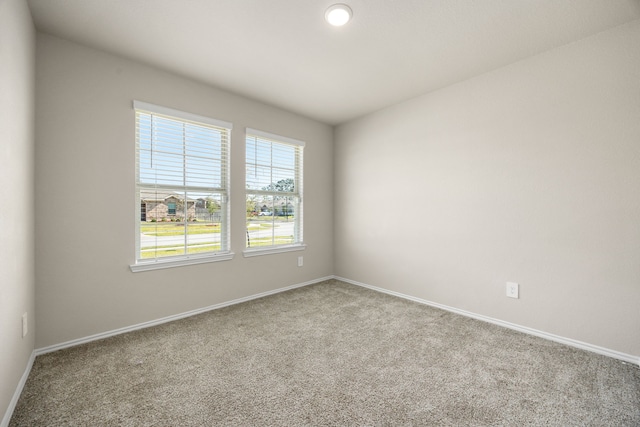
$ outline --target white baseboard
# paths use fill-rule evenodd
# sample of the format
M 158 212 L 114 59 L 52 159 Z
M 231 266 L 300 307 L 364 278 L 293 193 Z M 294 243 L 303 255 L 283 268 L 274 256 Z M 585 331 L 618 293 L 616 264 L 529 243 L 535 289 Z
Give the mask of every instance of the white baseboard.
M 0 423 L 0 427 L 8 427 L 9 423 L 14 411 L 32 368 L 33 364 L 35 360 L 36 354 L 35 349 L 31 354 L 26 368 L 19 382 L 3 418 Z
M 154 320 L 133 325 L 73 340 L 37 349 L 35 351 L 36 356 L 102 339 L 121 334 L 166 323 L 210 311 L 264 297 L 297 288 L 306 286 L 334 278 L 332 276 L 325 277 L 269 291 L 201 308 L 169 316 Z
M 373 286 L 334 275 L 335 279 L 372 290 L 431 306 L 468 317 L 483 321 L 542 338 L 577 348 L 613 358 L 640 366 L 640 356 L 636 356 L 624 353 L 587 343 L 537 330 L 497 319 L 437 303 L 386 289 Z

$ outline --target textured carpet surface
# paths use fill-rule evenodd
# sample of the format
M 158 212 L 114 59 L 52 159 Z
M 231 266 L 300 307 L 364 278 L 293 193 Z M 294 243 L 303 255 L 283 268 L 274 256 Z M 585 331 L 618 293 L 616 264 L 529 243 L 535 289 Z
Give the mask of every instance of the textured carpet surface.
M 146 329 L 137 331 L 37 357 L 9 426 L 294 426 L 301 425 L 432 426 L 640 426 L 640 369 L 636 366 L 348 284 L 332 280 Z

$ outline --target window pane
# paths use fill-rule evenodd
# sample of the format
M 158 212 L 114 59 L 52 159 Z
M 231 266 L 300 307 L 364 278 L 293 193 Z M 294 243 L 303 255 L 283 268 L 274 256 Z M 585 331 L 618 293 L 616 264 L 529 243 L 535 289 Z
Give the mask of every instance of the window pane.
M 169 202 L 168 204 L 167 202 L 168 208 L 168 214 L 171 215 L 176 215 L 176 205 L 178 204 Z
M 247 195 L 247 247 L 270 246 L 274 244 L 274 227 L 273 204 L 273 197 L 261 195 Z
M 247 247 L 271 246 L 275 245 L 292 244 L 296 242 L 295 237 L 295 227 L 297 206 L 294 198 L 290 197 L 278 197 L 248 194 L 246 202 L 247 206 Z
M 177 212 L 183 199 L 179 194 L 166 191 L 141 191 L 141 208 L 144 208 L 145 217 L 141 218 L 140 231 L 140 259 L 157 258 L 180 255 L 184 255 L 184 238 L 185 232 L 184 223 L 179 220 L 183 217 L 183 212 Z
M 189 193 L 190 198 L 194 201 L 194 207 L 188 218 L 187 229 L 187 250 L 189 254 L 208 252 L 219 252 L 222 248 L 222 223 L 226 208 L 223 204 L 223 198 L 221 194 L 211 193 Z
M 141 191 L 141 210 L 144 214 L 140 228 L 141 258 L 165 257 L 185 254 L 185 246 L 188 254 L 208 252 L 218 252 L 222 250 L 221 242 L 222 223 L 225 217 L 226 207 L 223 203 L 223 196 L 219 193 L 202 193 L 190 192 L 181 194 L 168 191 L 147 191 Z

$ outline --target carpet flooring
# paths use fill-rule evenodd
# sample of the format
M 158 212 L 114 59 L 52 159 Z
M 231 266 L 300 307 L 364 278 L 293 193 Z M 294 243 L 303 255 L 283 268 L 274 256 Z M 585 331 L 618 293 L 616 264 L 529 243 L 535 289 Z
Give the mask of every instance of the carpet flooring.
M 338 281 L 331 280 L 172 322 L 39 356 L 37 357 L 9 426 L 443 426 L 640 426 L 640 370 L 637 366 Z

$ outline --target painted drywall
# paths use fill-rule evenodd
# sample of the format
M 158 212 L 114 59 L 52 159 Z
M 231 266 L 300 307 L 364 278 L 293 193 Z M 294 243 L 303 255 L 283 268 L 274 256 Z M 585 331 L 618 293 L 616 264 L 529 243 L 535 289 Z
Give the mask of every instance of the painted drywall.
M 613 29 L 341 125 L 335 131 L 335 264 L 337 276 L 632 355 L 640 355 L 640 104 L 640 20 Z M 520 283 L 520 299 L 512 299 L 505 296 L 507 281 Z
M 35 51 L 35 32 L 26 2 L 22 0 L 1 0 L 0 5 L 0 183 L 0 199 L 2 203 L 0 210 L 0 410 L 0 418 L 5 414 L 21 378 L 27 367 L 34 348 L 35 311 L 34 306 L 34 226 L 33 218 L 34 194 L 33 172 L 34 168 L 34 129 Z M 22 338 L 22 314 L 28 313 L 29 334 Z
M 36 76 L 36 308 L 39 321 L 35 347 L 40 348 L 177 314 L 327 276 L 333 273 L 332 241 L 333 134 L 330 126 L 126 59 L 43 34 L 38 34 Z M 231 246 L 236 258 L 229 261 L 134 273 L 128 268 L 135 260 L 134 127 L 133 100 L 139 100 L 233 123 L 231 154 Z M 245 243 L 244 158 L 244 138 L 245 126 L 305 141 L 304 188 L 305 193 L 304 236 L 307 247 L 305 251 L 244 258 L 242 252 Z M 304 267 L 297 267 L 297 258 L 304 255 Z

